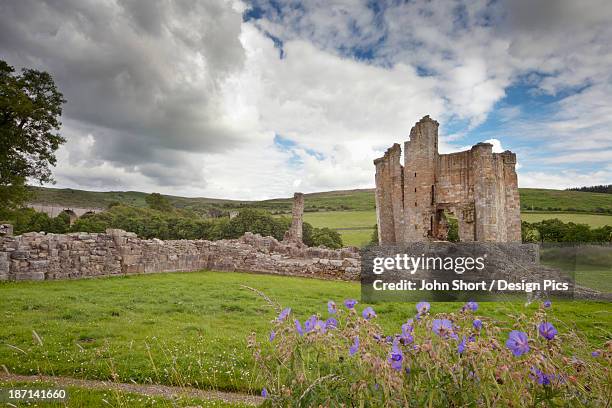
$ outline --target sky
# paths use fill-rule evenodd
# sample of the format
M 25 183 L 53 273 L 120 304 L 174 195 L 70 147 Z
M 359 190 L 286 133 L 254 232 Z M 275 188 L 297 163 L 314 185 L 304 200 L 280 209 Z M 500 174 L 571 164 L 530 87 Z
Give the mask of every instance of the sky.
M 374 161 L 393 143 L 407 141 L 411 126 L 426 114 L 440 122 L 440 153 L 463 150 L 480 141 L 490 141 L 496 151 L 511 150 L 518 154 L 519 187 L 559 188 L 612 183 L 612 3 L 607 0 L 407 1 L 331 0 L 207 0 L 203 1 L 125 0 L 0 0 L 0 58 L 17 68 L 28 67 L 50 72 L 66 99 L 61 132 L 68 142 L 57 152 L 56 187 L 103 191 L 131 190 L 179 195 L 242 199 L 261 199 L 290 196 L 295 191 L 309 192 L 374 187 Z

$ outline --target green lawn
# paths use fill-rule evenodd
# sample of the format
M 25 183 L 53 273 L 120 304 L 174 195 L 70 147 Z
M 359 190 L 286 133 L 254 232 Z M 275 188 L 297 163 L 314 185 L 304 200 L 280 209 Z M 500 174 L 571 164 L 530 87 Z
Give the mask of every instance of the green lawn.
M 257 392 L 263 385 L 253 369 L 253 362 L 245 340 L 252 331 L 266 339 L 270 322 L 276 314 L 260 296 L 240 287 L 246 285 L 259 289 L 283 305 L 292 307 L 297 317 L 303 319 L 315 312 L 325 315 L 327 299 L 360 298 L 359 283 L 251 274 L 211 272 L 175 273 L 69 281 L 0 283 L 0 308 L 2 319 L 0 330 L 0 365 L 17 374 L 40 373 L 94 379 L 108 379 L 113 377 L 122 382 L 156 383 Z M 612 325 L 612 303 L 555 302 L 551 312 L 559 330 L 576 327 L 583 331 L 593 347 L 601 347 L 609 338 Z M 384 303 L 375 306 L 381 324 L 390 334 L 396 332 L 400 324 L 415 314 L 414 303 Z M 527 306 L 522 303 L 482 303 L 478 314 L 500 321 L 504 332 L 510 330 L 509 315 L 536 309 L 535 303 Z M 432 312 L 456 310 L 460 305 L 453 303 L 434 303 Z M 41 338 L 40 343 L 33 331 Z
M 371 240 L 374 229 L 359 229 L 357 230 L 339 230 L 344 246 L 352 246 L 356 247 L 361 248 L 367 245 Z

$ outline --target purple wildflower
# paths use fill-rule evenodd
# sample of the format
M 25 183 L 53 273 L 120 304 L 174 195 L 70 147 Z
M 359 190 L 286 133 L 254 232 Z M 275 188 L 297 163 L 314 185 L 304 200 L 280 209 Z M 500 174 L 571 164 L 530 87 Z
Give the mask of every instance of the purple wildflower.
M 326 333 L 326 323 L 323 321 L 319 319 L 317 319 L 314 324 L 313 326 L 313 330 L 319 333 L 324 334 Z
M 272 342 L 275 338 L 276 334 L 275 331 L 271 331 L 269 337 L 269 341 Z
M 262 390 L 261 395 L 264 399 L 268 398 L 268 392 L 266 388 L 264 387 Z
M 457 350 L 459 354 L 461 354 L 465 351 L 466 345 L 466 340 L 465 335 L 462 340 L 458 345 L 458 349 Z
M 482 321 L 479 319 L 474 319 L 473 323 L 473 327 L 478 330 L 481 330 L 482 326 Z
M 451 321 L 447 319 L 436 319 L 433 321 L 432 330 L 439 336 L 445 338 L 453 334 L 453 330 Z
M 337 328 L 338 324 L 338 322 L 335 318 L 331 317 L 327 319 L 325 323 L 326 327 L 330 329 L 335 328 Z
M 520 356 L 528 352 L 529 352 L 530 348 L 528 342 L 528 338 L 526 333 L 516 330 L 510 331 L 509 337 L 506 343 L 506 345 L 512 352 L 515 356 Z
M 591 356 L 596 358 L 600 356 L 601 354 L 602 353 L 598 350 L 594 350 L 596 351 L 591 352 Z
M 430 309 L 430 305 L 428 302 L 422 301 L 423 302 L 419 302 L 416 306 L 417 312 L 418 313 L 417 316 L 428 313 Z
M 478 309 L 478 303 L 474 301 L 469 301 L 464 305 L 463 310 L 469 310 L 473 312 L 477 311 Z
M 402 366 L 403 354 L 401 350 L 398 346 L 397 342 L 395 342 L 390 353 L 388 360 L 390 363 L 392 368 L 398 371 L 401 370 Z
M 540 324 L 538 328 L 539 334 L 543 337 L 548 340 L 552 340 L 555 336 L 557 334 L 557 330 L 556 329 L 551 323 L 547 322 L 544 322 Z
M 414 329 L 414 328 L 411 323 L 406 323 L 401 326 L 402 332 L 402 333 L 406 334 L 408 333 L 412 333 Z
M 400 342 L 404 345 L 406 345 L 411 344 L 414 340 L 413 336 L 409 333 L 403 332 L 399 337 Z
M 545 308 L 549 308 L 553 305 L 552 304 L 550 300 L 546 300 L 543 304 L 543 305 Z
M 309 332 L 313 330 L 316 322 L 317 322 L 317 316 L 313 315 L 312 315 L 305 321 L 304 326 L 306 332 Z
M 372 307 L 367 307 L 363 310 L 362 314 L 363 318 L 367 320 L 369 320 L 372 318 L 376 317 L 376 314 Z
M 344 301 L 344 304 L 347 309 L 353 309 L 358 302 L 357 300 L 352 299 L 348 299 Z
M 329 300 L 327 305 L 328 309 L 328 312 L 331 314 L 335 314 L 337 311 L 337 306 L 335 302 L 331 300 Z
M 545 374 L 540 370 L 532 366 L 531 370 L 532 374 L 530 375 L 532 379 L 534 379 L 541 385 L 550 385 L 552 380 L 554 380 L 554 375 Z
M 357 335 L 354 339 L 353 345 L 351 346 L 349 350 L 349 354 L 352 356 L 353 355 L 358 351 L 359 345 L 359 338 Z
M 299 320 L 295 319 L 294 321 L 296 329 L 296 330 L 300 336 L 303 336 L 304 332 L 301 323 L 300 324 Z
M 281 322 L 285 320 L 290 313 L 291 312 L 291 308 L 286 308 L 281 311 L 277 318 L 277 321 Z

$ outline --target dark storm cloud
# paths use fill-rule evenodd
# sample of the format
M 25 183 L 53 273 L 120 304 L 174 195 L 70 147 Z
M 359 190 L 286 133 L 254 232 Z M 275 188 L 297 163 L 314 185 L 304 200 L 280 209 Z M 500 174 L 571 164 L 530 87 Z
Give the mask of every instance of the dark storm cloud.
M 74 0 L 52 1 L 24 0 L 20 1 L 0 1 L 0 58 L 17 67 L 33 67 L 51 72 L 68 101 L 64 111 L 65 118 L 85 125 L 95 140 L 92 156 L 128 168 L 140 165 L 147 169 L 153 159 L 162 168 L 177 165 L 176 152 L 219 152 L 238 143 L 240 135 L 236 135 L 222 123 L 218 88 L 226 76 L 242 68 L 244 51 L 239 41 L 241 16 L 225 1 L 125 1 L 109 2 Z M 159 167 L 148 172 L 150 177 L 159 178 L 163 172 Z M 69 132 L 75 137 L 80 137 L 76 132 Z

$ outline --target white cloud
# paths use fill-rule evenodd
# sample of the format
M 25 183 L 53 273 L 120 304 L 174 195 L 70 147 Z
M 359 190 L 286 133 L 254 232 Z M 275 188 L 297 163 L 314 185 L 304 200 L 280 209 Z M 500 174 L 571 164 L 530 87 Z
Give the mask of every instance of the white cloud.
M 467 125 L 440 138 L 441 153 L 469 148 L 462 139 L 494 111 L 502 124 L 496 132 L 486 136 L 496 152 L 503 151 L 503 145 L 521 148 L 522 183 L 544 187 L 560 186 L 561 177 L 573 176 L 572 183 L 610 182 L 610 170 L 558 170 L 550 176 L 539 170 L 542 164 L 606 163 L 612 148 L 612 62 L 611 29 L 612 8 L 606 2 L 586 5 L 567 0 L 546 2 L 541 8 L 530 1 L 490 2 L 484 0 L 452 3 L 441 0 L 392 3 L 375 11 L 365 0 L 314 1 L 303 4 L 281 0 L 260 19 L 244 22 L 241 15 L 247 6 L 244 2 L 219 0 L 192 3 L 108 2 L 36 2 L 28 0 L 7 5 L 0 17 L 0 57 L 14 64 L 39 67 L 51 71 L 68 99 L 63 131 L 70 142 L 59 151 L 58 185 L 82 188 L 158 191 L 175 194 L 250 199 L 290 196 L 293 190 L 314 191 L 373 186 L 374 159 L 393 143 L 405 141 L 414 123 L 427 113 L 444 126 L 454 119 Z M 528 108 L 499 104 L 509 86 L 527 78 L 538 92 L 565 96 L 550 106 L 555 112 L 548 117 L 530 118 Z M 276 134 L 292 142 L 283 149 L 273 143 Z M 282 42 L 283 59 L 273 41 L 270 34 Z

